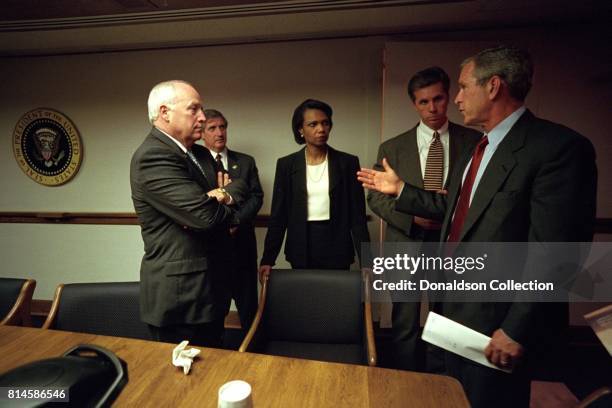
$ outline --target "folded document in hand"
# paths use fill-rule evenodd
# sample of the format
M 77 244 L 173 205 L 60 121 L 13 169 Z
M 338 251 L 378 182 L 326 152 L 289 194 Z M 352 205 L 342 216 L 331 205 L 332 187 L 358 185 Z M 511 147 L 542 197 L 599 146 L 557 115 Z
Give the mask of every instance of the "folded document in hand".
M 492 338 L 474 330 L 433 312 L 429 312 L 422 335 L 422 339 L 434 345 L 454 353 L 488 367 L 510 373 L 511 369 L 502 369 L 489 362 L 484 354 L 484 350 Z

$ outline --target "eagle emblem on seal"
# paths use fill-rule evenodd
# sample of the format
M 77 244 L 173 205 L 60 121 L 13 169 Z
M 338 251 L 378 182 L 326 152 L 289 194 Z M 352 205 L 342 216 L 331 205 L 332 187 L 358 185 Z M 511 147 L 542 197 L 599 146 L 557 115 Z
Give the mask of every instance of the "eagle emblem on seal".
M 35 158 L 43 163 L 47 167 L 56 166 L 65 155 L 65 151 L 59 149 L 58 134 L 53 129 L 47 128 L 39 128 L 34 135 L 34 143 L 36 150 L 34 154 Z
M 77 174 L 82 160 L 83 150 L 80 135 L 74 123 L 63 114 L 57 111 L 46 108 L 38 108 L 24 114 L 17 122 L 13 135 L 13 149 L 16 160 L 19 166 L 27 176 L 38 183 L 49 186 L 58 186 L 69 181 Z

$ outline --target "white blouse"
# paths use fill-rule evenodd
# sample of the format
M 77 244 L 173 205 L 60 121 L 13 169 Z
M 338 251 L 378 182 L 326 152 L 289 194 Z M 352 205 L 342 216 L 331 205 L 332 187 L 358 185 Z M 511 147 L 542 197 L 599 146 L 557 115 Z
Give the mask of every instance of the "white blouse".
M 330 219 L 329 177 L 327 156 L 322 163 L 315 165 L 306 165 L 307 181 L 306 185 L 307 189 L 307 201 L 308 221 L 322 221 Z

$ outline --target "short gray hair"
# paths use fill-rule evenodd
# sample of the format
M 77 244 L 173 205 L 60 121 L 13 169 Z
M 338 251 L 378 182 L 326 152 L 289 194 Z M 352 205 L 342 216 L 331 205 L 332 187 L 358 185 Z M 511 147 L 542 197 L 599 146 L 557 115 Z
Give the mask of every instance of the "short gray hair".
M 533 70 L 533 62 L 528 52 L 514 47 L 501 46 L 493 48 L 485 49 L 477 54 L 468 58 L 461 63 L 462 68 L 470 63 L 474 62 L 474 69 L 473 74 L 476 79 L 478 84 L 482 86 L 493 76 L 498 76 L 505 82 L 512 97 L 519 101 L 524 101 L 532 86 Z
M 182 80 L 170 80 L 159 83 L 152 88 L 149 94 L 147 103 L 148 109 L 148 115 L 150 123 L 153 124 L 157 119 L 159 115 L 159 110 L 162 105 L 173 105 L 176 101 L 176 90 L 175 86 L 178 84 L 184 84 L 193 87 L 190 83 Z
M 220 111 L 213 109 L 205 109 L 204 112 L 205 118 L 206 116 L 206 121 L 213 119 L 219 118 L 222 119 L 226 127 L 228 126 L 228 122 L 224 115 Z

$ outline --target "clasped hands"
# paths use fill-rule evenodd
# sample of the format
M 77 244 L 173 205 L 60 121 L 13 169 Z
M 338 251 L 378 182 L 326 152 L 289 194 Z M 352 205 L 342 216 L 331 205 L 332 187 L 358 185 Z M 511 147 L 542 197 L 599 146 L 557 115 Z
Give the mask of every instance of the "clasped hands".
M 229 205 L 233 203 L 232 197 L 227 192 L 224 187 L 230 184 L 231 180 L 228 174 L 221 172 L 217 172 L 217 183 L 219 187 L 210 191 L 206 193 L 210 197 L 216 198 L 219 203 L 222 204 Z
M 214 189 L 207 192 L 207 196 L 212 198 L 216 198 L 219 204 L 232 205 L 234 202 L 230 194 L 226 191 L 224 187 L 230 184 L 232 180 L 230 179 L 228 173 L 218 172 L 217 175 L 217 183 L 220 187 Z M 237 227 L 230 227 L 230 235 L 234 235 L 237 231 Z M 182 229 L 189 230 L 189 229 L 185 224 Z

